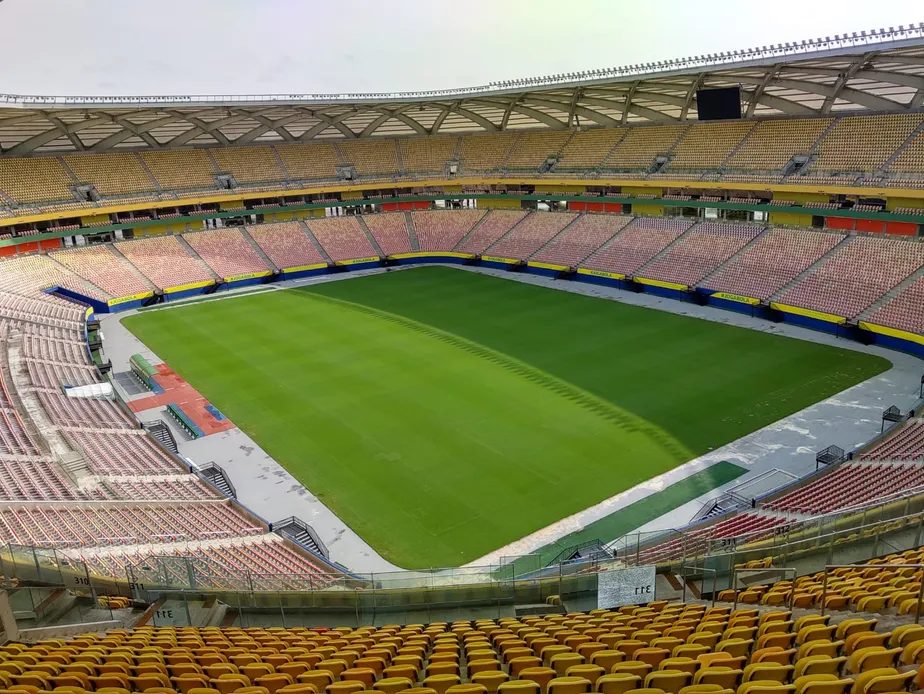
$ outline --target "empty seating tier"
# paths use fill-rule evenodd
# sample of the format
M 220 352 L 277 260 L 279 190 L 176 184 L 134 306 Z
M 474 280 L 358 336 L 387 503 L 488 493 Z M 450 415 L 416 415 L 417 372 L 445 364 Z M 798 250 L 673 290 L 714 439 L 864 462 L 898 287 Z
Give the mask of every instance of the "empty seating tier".
M 165 289 L 192 282 L 211 280 L 212 276 L 207 267 L 189 252 L 176 237 L 166 236 L 118 243 L 114 246 L 158 288 Z
M 845 238 L 841 234 L 777 228 L 766 232 L 749 247 L 740 252 L 704 283 L 710 288 L 724 292 L 766 300 L 794 279 Z
M 445 174 L 450 160 L 454 159 L 459 143 L 459 137 L 435 137 L 431 138 L 403 138 L 398 140 L 398 149 L 404 172 L 411 175 L 424 173 Z
M 384 213 L 364 216 L 363 220 L 378 245 L 386 255 L 409 252 L 412 250 L 409 237 L 406 214 L 402 212 L 396 213 Z
M 318 241 L 333 261 L 339 261 L 363 258 L 378 257 L 378 254 L 369 241 L 358 221 L 352 217 L 332 217 L 323 219 L 313 219 L 308 222 L 308 226 Z
M 837 249 L 794 286 L 780 294 L 780 302 L 849 318 L 856 316 L 917 269 L 924 265 L 924 244 L 890 239 L 876 239 L 865 237 L 854 237 Z
M 100 288 L 114 297 L 121 297 L 151 291 L 154 287 L 141 273 L 108 245 L 99 245 L 61 251 L 53 254 L 52 258 Z
M 646 170 L 654 163 L 656 156 L 667 155 L 689 126 L 656 125 L 654 126 L 644 126 L 628 129 L 626 134 L 613 149 L 602 164 L 602 169 L 617 170 Z
M 909 461 L 919 461 L 924 460 L 924 419 L 911 419 L 886 439 L 861 455 L 864 460 Z
M 763 230 L 761 226 L 741 224 L 701 222 L 695 226 L 666 250 L 663 254 L 640 270 L 640 274 L 646 277 L 691 286 L 696 284 L 747 244 Z
M 412 212 L 411 217 L 416 237 L 421 251 L 452 250 L 472 228 L 486 214 L 481 210 L 431 210 L 427 211 Z
M 64 161 L 81 183 L 92 184 L 102 196 L 150 192 L 155 189 L 154 183 L 143 167 L 140 159 L 134 153 L 111 153 L 107 154 L 74 154 L 65 156 Z
M 462 141 L 461 154 L 461 163 L 463 172 L 468 173 L 478 171 L 494 171 L 503 169 L 519 135 L 513 133 L 503 133 L 501 134 L 473 135 L 464 137 Z
M 3 537 L 14 543 L 39 547 L 77 547 L 101 544 L 113 545 L 215 539 L 259 533 L 263 529 L 249 521 L 224 502 L 217 501 L 173 505 L 164 503 L 150 504 L 117 504 L 105 503 L 93 506 L 70 507 L 58 504 L 44 505 L 33 503 L 26 505 L 9 504 L 0 510 L 0 526 L 3 530 Z
M 527 259 L 579 217 L 575 214 L 560 212 L 534 212 L 518 224 L 506 235 L 486 250 L 489 255 L 508 258 Z
M 217 148 L 210 150 L 214 157 L 220 173 L 227 173 L 232 175 L 238 183 L 256 183 L 281 181 L 286 178 L 275 151 L 268 147 L 253 146 L 255 147 L 237 147 Z
M 311 144 L 279 144 L 274 146 L 278 153 L 289 176 L 294 180 L 332 180 L 336 178 L 336 169 L 341 163 L 337 152 L 332 144 L 326 143 L 313 143 Z
M 920 114 L 906 114 L 867 116 L 848 116 L 837 121 L 821 140 L 817 148 L 817 156 L 810 166 L 811 172 L 874 172 L 880 169 L 895 150 L 905 142 L 924 117 Z
M 325 260 L 308 238 L 303 224 L 299 222 L 281 222 L 248 227 L 248 232 L 261 249 L 279 269 L 326 263 Z
M 869 322 L 880 324 L 919 334 L 924 333 L 924 281 L 924 277 L 919 277 L 868 317 Z
M 18 204 L 56 201 L 75 201 L 70 189 L 74 182 L 56 157 L 35 157 L 33 158 L 0 158 L 0 190 Z
M 198 149 L 141 152 L 140 156 L 145 165 L 152 173 L 162 189 L 167 190 L 201 190 L 212 189 L 216 187 L 215 172 L 214 167 L 206 151 Z
M 239 229 L 226 228 L 186 234 L 184 238 L 196 252 L 212 269 L 219 276 L 224 278 L 271 270 Z
M 624 128 L 614 129 L 594 129 L 576 133 L 568 143 L 562 148 L 559 162 L 555 170 L 572 170 L 594 169 L 598 168 L 612 149 L 625 135 L 628 130 Z
M 754 127 L 754 121 L 723 121 L 716 123 L 701 123 L 687 131 L 675 147 L 669 165 L 670 171 L 689 170 L 705 170 L 718 168 Z
M 505 168 L 510 171 L 523 170 L 534 172 L 551 157 L 556 157 L 561 149 L 570 138 L 571 134 L 567 132 L 553 132 L 544 133 L 523 133 L 510 153 Z
M 725 170 L 781 172 L 788 162 L 796 155 L 809 155 L 820 135 L 833 123 L 831 118 L 817 119 L 786 119 L 759 121 L 738 149 L 732 154 L 724 165 Z
M 457 250 L 468 253 L 481 254 L 490 246 L 511 230 L 514 226 L 523 220 L 528 213 L 524 211 L 514 210 L 492 210 L 487 213 L 483 219 L 461 243 Z
M 692 225 L 691 220 L 640 217 L 635 219 L 618 233 L 614 240 L 600 249 L 582 264 L 587 268 L 631 276 L 641 267 L 646 264 Z
M 847 463 L 811 483 L 764 504 L 764 508 L 817 515 L 861 505 L 889 495 L 906 491 L 924 486 L 924 467 L 919 464 L 901 464 L 866 462 Z
M 572 267 L 577 266 L 592 253 L 602 246 L 627 224 L 631 221 L 631 217 L 623 216 L 586 214 L 580 217 L 561 234 L 555 238 L 534 255 L 531 260 Z
M 346 164 L 353 165 L 360 176 L 380 176 L 385 175 L 392 176 L 396 174 L 398 169 L 396 144 L 393 139 L 376 138 L 367 140 L 353 140 L 341 142 L 337 145 Z

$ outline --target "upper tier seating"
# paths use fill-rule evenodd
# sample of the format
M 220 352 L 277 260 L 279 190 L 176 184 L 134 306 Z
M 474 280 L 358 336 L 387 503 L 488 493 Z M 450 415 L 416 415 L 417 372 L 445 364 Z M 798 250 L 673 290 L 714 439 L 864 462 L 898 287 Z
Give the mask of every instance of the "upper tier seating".
M 202 259 L 221 277 L 225 278 L 243 274 L 265 271 L 270 269 L 252 246 L 241 230 L 232 228 L 225 228 L 185 234 L 184 238 Z
M 912 173 L 920 177 L 924 174 L 924 132 L 919 131 L 914 139 L 906 145 L 904 150 L 890 163 L 889 170 L 893 172 L 906 173 Z
M 740 142 L 745 138 L 754 126 L 754 121 L 724 121 L 715 123 L 701 123 L 687 131 L 675 147 L 669 166 L 670 171 L 715 169 L 719 167 Z
M 87 154 L 82 153 L 64 156 L 64 161 L 81 183 L 92 184 L 101 195 L 105 196 L 147 192 L 154 190 L 155 186 L 136 155 L 131 153 Z
M 762 231 L 762 227 L 755 225 L 724 223 L 701 222 L 695 226 L 654 261 L 640 270 L 640 274 L 646 277 L 692 286 L 698 283 L 711 272 L 746 245 Z
M 827 132 L 818 145 L 818 156 L 810 165 L 811 172 L 874 172 L 880 169 L 895 150 L 905 142 L 924 117 L 920 114 L 909 113 L 905 114 L 869 116 L 850 116 L 842 118 Z
M 328 143 L 320 142 L 308 144 L 278 144 L 274 146 L 280 157 L 286 170 L 291 178 L 295 180 L 334 180 L 336 176 L 336 167 L 340 165 L 340 159 L 333 145 Z
M 528 212 L 519 210 L 491 210 L 485 216 L 481 222 L 461 244 L 457 250 L 467 253 L 479 254 L 484 253 L 486 249 L 507 233 L 517 224 L 525 218 Z
M 725 170 L 769 171 L 781 171 L 794 155 L 808 154 L 821 134 L 830 126 L 832 119 L 827 118 L 817 119 L 784 119 L 760 121 L 725 164 Z
M 487 249 L 487 254 L 507 258 L 526 259 L 535 253 L 570 224 L 578 218 L 577 214 L 560 212 L 534 212 L 518 224 L 506 235 Z
M 161 188 L 165 190 L 199 190 L 214 189 L 216 186 L 214 166 L 206 151 L 201 149 L 182 149 L 178 150 L 159 150 L 142 152 L 140 155 L 147 169 L 151 171 Z
M 410 252 L 412 250 L 408 233 L 407 218 L 403 212 L 383 213 L 363 216 L 363 219 L 368 229 L 379 246 L 386 255 Z
M 863 453 L 862 458 L 866 460 L 911 461 L 924 461 L 924 419 L 910 419 L 898 430 L 869 450 Z
M 588 268 L 630 276 L 647 263 L 693 224 L 692 220 L 638 217 L 621 230 L 612 242 L 602 247 L 582 264 Z
M 165 289 L 187 283 L 213 279 L 212 275 L 202 261 L 192 256 L 175 236 L 163 236 L 118 243 L 114 246 L 158 288 Z
M 817 515 L 874 501 L 888 495 L 924 487 L 924 467 L 920 463 L 900 464 L 865 462 L 852 462 L 839 466 L 836 470 L 763 505 L 768 509 Z
M 8 158 L 0 157 L 0 191 L 17 203 L 29 203 L 53 201 L 75 201 L 69 187 L 75 183 L 56 157 Z
M 270 147 L 258 146 L 248 146 L 246 147 L 227 147 L 210 149 L 210 153 L 214 156 L 219 172 L 232 174 L 238 183 L 254 183 L 283 181 L 286 177 L 274 150 Z
M 856 316 L 913 272 L 924 265 L 924 244 L 890 239 L 878 239 L 866 237 L 854 237 L 844 244 L 792 288 L 783 292 L 779 298 L 780 302 L 849 318 Z
M 869 316 L 869 322 L 890 326 L 914 333 L 924 333 L 924 281 L 924 277 L 919 277 L 898 294 Z
M 560 159 L 555 171 L 570 170 L 595 169 L 600 166 L 608 153 L 627 133 L 629 129 L 621 128 L 598 128 L 576 133 L 562 149 Z
M 656 156 L 667 154 L 689 127 L 685 125 L 654 125 L 633 128 L 629 129 L 625 136 L 613 149 L 602 164 L 602 169 L 621 170 L 645 170 L 653 164 Z
M 521 170 L 535 172 L 550 156 L 556 156 L 563 146 L 571 137 L 570 133 L 553 131 L 546 133 L 534 133 L 526 132 L 522 134 L 511 152 L 507 161 L 506 169 L 510 171 Z
M 578 265 L 592 253 L 602 246 L 633 218 L 625 216 L 585 214 L 581 216 L 562 233 L 533 256 L 531 260 L 573 267 Z
M 503 169 L 518 138 L 518 134 L 510 132 L 482 135 L 470 135 L 462 138 L 461 153 L 461 164 L 462 172 L 467 174 L 478 171 L 494 171 Z
M 319 264 L 327 262 L 310 241 L 301 222 L 280 222 L 253 226 L 247 228 L 249 233 L 263 251 L 278 268 L 283 269 L 307 265 Z
M 61 251 L 53 254 L 52 258 L 94 284 L 113 297 L 121 297 L 151 291 L 153 286 L 139 271 L 108 245 L 98 245 Z
M 356 218 L 352 217 L 331 217 L 323 219 L 310 219 L 308 225 L 313 234 L 333 261 L 338 261 L 363 258 L 377 257 L 378 253 L 372 246 Z
M 750 246 L 739 253 L 708 279 L 705 283 L 709 288 L 724 292 L 767 300 L 845 238 L 840 234 L 780 228 L 773 228 L 765 233 Z
M 407 174 L 418 174 L 425 173 L 442 174 L 446 173 L 448 162 L 454 158 L 459 145 L 459 137 L 434 137 L 432 138 L 402 138 L 397 140 L 399 154 L 402 164 L 402 170 Z
M 399 169 L 396 154 L 396 144 L 393 139 L 375 138 L 367 140 L 349 140 L 338 143 L 338 147 L 345 163 L 353 165 L 360 176 L 394 176 Z
M 447 251 L 453 249 L 460 241 L 481 219 L 485 214 L 484 210 L 465 209 L 463 210 L 439 210 L 417 211 L 411 213 L 411 218 L 416 237 L 421 251 Z

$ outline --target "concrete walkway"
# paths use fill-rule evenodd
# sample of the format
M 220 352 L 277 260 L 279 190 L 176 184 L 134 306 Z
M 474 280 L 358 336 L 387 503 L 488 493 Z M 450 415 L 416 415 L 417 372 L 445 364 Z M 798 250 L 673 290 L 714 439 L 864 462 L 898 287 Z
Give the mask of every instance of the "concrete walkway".
M 646 307 L 883 356 L 892 362 L 893 368 L 884 373 L 571 516 L 550 525 L 474 561 L 467 566 L 490 565 L 543 547 L 723 459 L 749 468 L 743 477 L 705 494 L 639 529 L 650 530 L 682 526 L 710 499 L 769 470 L 778 469 L 799 477 L 815 469 L 814 452 L 834 443 L 849 451 L 879 433 L 881 411 L 893 404 L 905 411 L 917 401 L 923 362 L 915 357 L 858 343 L 787 324 L 777 324 L 728 311 L 594 285 L 497 270 L 453 265 L 457 269 Z M 399 570 L 388 562 L 240 430 L 235 429 L 190 442 L 179 436 L 181 454 L 198 463 L 214 461 L 226 469 L 237 489 L 241 502 L 271 522 L 293 514 L 311 524 L 328 546 L 332 558 L 361 573 Z M 154 363 L 162 361 L 120 325 L 127 313 L 101 317 L 106 353 L 116 372 L 128 370 L 128 357 L 139 351 Z M 370 270 L 303 279 L 267 287 L 266 291 L 347 279 L 361 275 L 383 273 L 387 269 Z M 236 292 L 227 292 L 209 300 L 231 299 Z M 141 412 L 142 419 L 154 418 L 158 411 Z

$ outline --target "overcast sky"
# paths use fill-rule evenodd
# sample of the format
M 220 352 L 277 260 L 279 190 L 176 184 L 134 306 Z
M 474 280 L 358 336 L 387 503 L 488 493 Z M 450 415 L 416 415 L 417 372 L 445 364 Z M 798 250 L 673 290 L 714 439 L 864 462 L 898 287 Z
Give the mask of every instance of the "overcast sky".
M 615 66 L 924 21 L 924 3 L 917 0 L 450 0 L 6 0 L 0 3 L 0 93 L 70 95 L 298 93 L 302 92 L 387 91 L 472 86 L 498 80 Z

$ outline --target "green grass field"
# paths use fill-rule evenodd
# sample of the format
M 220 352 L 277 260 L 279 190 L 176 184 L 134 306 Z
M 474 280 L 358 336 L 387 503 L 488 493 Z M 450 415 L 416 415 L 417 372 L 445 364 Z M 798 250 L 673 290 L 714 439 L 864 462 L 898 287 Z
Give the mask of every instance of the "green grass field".
M 887 360 L 851 351 L 442 267 L 426 267 L 142 313 L 125 319 L 126 326 L 218 407 L 385 557 L 404 568 L 459 565 L 474 559 L 889 368 Z M 675 506 L 704 492 L 701 484 L 686 485 Z

